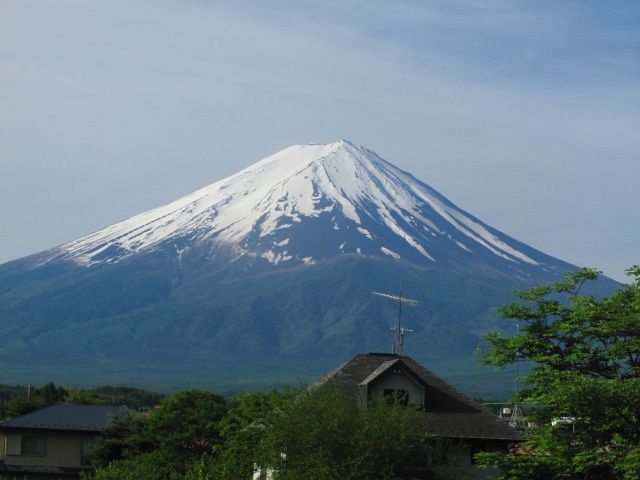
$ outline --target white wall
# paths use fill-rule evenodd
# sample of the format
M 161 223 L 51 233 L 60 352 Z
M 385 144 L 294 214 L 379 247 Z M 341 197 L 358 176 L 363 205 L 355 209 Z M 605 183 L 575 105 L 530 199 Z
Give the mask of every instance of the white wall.
M 398 389 L 407 390 L 409 393 L 409 402 L 424 405 L 424 388 L 413 379 L 400 370 L 393 370 L 395 371 L 387 372 L 372 382 L 369 386 L 369 394 L 373 397 L 382 397 L 385 389 Z

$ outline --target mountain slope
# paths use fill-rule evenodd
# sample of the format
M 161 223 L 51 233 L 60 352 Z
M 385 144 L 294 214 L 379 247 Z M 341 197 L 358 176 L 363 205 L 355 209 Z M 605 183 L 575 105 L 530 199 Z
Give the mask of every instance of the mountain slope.
M 293 146 L 268 157 L 234 175 L 170 203 L 42 253 L 0 266 L 0 365 L 9 377 L 4 381 L 24 381 L 25 377 L 47 379 L 49 366 L 72 381 L 104 383 L 111 378 L 174 387 L 185 381 L 233 390 L 247 383 L 254 386 L 318 375 L 355 351 L 388 350 L 395 307 L 369 295 L 371 290 L 395 290 L 401 281 L 406 292 L 425 301 L 425 309 L 407 312 L 406 324 L 415 331 L 408 340 L 407 352 L 445 374 L 467 374 L 473 370 L 473 352 L 483 331 L 508 326 L 496 318 L 495 306 L 510 300 L 511 290 L 553 280 L 575 267 L 538 251 L 490 227 L 459 208 L 435 190 L 366 149 L 341 140 L 333 144 Z
M 144 213 L 64 245 L 54 251 L 50 261 L 71 260 L 83 265 L 110 263 L 156 248 L 164 243 L 172 242 L 179 256 L 185 249 L 209 243 L 227 247 L 235 257 L 244 256 L 263 258 L 274 265 L 282 262 L 309 263 L 343 253 L 404 258 L 399 249 L 414 262 L 435 262 L 449 258 L 451 248 L 461 258 L 489 252 L 513 264 L 540 266 L 543 262 L 552 266 L 555 262 L 521 245 L 458 208 L 433 189 L 387 162 L 371 151 L 343 140 L 332 144 L 293 146 L 266 158 L 230 177 L 199 190 L 165 206 Z M 316 236 L 311 242 L 304 233 L 316 234 L 319 230 L 325 238 L 322 242 Z

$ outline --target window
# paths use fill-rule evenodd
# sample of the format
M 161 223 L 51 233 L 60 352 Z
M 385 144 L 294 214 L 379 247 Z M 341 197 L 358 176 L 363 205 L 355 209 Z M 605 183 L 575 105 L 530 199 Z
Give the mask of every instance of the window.
M 408 405 L 409 401 L 409 391 L 404 389 L 384 389 L 383 393 L 384 397 L 389 404 L 393 404 Z
M 21 455 L 40 456 L 47 456 L 47 439 L 43 437 L 23 436 L 21 440 Z

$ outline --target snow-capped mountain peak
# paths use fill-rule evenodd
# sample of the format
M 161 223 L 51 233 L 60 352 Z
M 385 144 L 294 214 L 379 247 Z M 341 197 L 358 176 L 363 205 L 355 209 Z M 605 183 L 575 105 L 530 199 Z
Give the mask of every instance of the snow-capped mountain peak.
M 294 145 L 267 157 L 235 174 L 161 207 L 143 213 L 58 247 L 53 258 L 71 260 L 84 265 L 117 261 L 161 246 L 174 245 L 177 252 L 205 245 L 217 244 L 230 247 L 237 255 L 273 263 L 310 263 L 341 254 L 376 256 L 419 262 L 437 262 L 453 255 L 470 261 L 476 254 L 513 264 L 534 266 L 541 263 L 536 251 L 516 242 L 461 210 L 436 191 L 367 149 L 345 140 L 327 144 Z

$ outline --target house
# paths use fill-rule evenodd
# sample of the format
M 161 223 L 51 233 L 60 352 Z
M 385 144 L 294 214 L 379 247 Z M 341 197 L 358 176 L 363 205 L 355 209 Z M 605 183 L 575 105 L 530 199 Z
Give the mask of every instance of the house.
M 64 477 L 78 477 L 79 473 L 89 467 L 91 460 L 94 446 L 98 436 L 113 419 L 127 412 L 124 407 L 60 403 L 20 416 L 8 421 L 0 423 L 0 478 L 6 479 L 13 478 L 48 479 Z
M 474 454 L 481 451 L 496 451 L 507 452 L 514 448 L 522 439 L 521 432 L 508 426 L 507 424 L 409 357 L 395 354 L 379 353 L 358 354 L 318 381 L 316 385 L 331 384 L 341 388 L 356 401 L 364 405 L 373 398 L 383 397 L 395 402 L 418 404 L 423 407 L 420 413 L 426 423 L 429 432 L 435 437 L 442 439 L 446 445 L 446 465 L 458 471 L 457 478 L 487 478 L 491 472 L 480 470 L 474 466 Z

